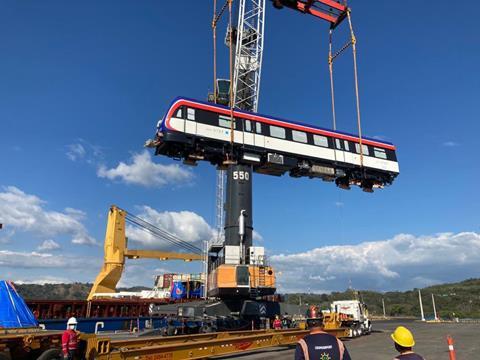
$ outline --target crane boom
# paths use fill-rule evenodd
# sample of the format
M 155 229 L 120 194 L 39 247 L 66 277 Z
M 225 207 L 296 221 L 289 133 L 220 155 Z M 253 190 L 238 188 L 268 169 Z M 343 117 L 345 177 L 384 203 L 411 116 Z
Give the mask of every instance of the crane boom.
M 238 20 L 234 70 L 233 77 L 233 103 L 235 108 L 250 111 L 257 112 L 260 87 L 263 52 L 265 15 L 265 0 L 240 0 Z

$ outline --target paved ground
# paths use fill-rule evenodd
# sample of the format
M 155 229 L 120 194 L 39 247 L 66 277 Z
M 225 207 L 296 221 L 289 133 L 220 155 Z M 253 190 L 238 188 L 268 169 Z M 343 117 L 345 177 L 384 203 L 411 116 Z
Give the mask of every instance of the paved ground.
M 417 345 L 414 350 L 422 355 L 428 360 L 449 360 L 448 347 L 446 341 L 446 335 L 451 335 L 455 342 L 455 347 L 457 355 L 457 360 L 461 360 L 480 359 L 480 324 L 459 324 L 455 323 L 429 324 L 409 321 L 401 323 L 397 321 L 374 322 L 374 331 L 371 335 L 345 341 L 345 344 L 353 360 L 385 360 L 392 359 L 396 356 L 390 337 L 391 332 L 399 325 L 404 325 L 412 331 L 415 337 Z M 290 348 L 274 348 L 263 351 L 252 352 L 234 356 L 226 357 L 220 359 L 232 359 L 253 360 L 262 359 L 289 360 L 294 358 L 294 347 Z

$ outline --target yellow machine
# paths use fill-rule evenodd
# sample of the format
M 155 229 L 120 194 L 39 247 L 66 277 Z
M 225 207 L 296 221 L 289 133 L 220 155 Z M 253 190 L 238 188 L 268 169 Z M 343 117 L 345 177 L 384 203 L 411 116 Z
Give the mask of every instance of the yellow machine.
M 127 211 L 121 209 L 116 206 L 112 205 L 109 211 L 104 246 L 104 263 L 94 283 L 87 299 L 90 301 L 98 294 L 105 293 L 116 293 L 116 286 L 120 279 L 125 265 L 125 259 L 131 259 L 146 258 L 164 260 L 182 260 L 186 261 L 203 260 L 203 256 L 200 254 L 167 252 L 151 250 L 132 250 L 127 248 L 127 239 L 125 235 L 126 219 L 129 215 Z M 141 219 L 133 217 L 138 222 L 142 222 Z

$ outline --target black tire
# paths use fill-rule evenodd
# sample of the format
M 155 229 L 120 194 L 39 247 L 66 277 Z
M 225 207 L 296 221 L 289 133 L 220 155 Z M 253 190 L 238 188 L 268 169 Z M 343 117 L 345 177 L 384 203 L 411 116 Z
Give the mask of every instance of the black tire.
M 63 357 L 60 349 L 54 348 L 44 351 L 37 359 L 38 360 L 59 360 L 63 359 Z

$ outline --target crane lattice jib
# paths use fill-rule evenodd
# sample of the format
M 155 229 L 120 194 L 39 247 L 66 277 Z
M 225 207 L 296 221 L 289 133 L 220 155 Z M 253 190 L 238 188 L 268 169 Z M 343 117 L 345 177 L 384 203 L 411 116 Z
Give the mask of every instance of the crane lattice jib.
M 265 0 L 239 0 L 239 8 L 235 57 L 233 80 L 233 103 L 235 108 L 256 112 L 258 107 L 258 102 L 261 74 L 264 34 L 265 12 Z

